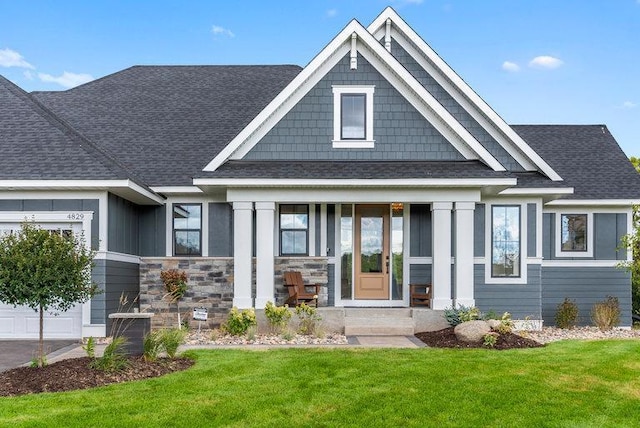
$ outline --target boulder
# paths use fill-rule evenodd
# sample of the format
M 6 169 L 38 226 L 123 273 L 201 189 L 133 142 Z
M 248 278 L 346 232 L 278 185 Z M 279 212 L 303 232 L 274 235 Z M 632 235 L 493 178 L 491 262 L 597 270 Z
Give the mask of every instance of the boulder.
M 489 326 L 492 330 L 495 329 L 496 329 L 501 325 L 501 321 L 493 319 L 488 319 L 487 322 Z
M 458 340 L 469 343 L 477 343 L 483 341 L 484 336 L 492 330 L 489 325 L 486 321 L 478 320 L 465 322 L 460 324 L 455 327 L 454 331 Z

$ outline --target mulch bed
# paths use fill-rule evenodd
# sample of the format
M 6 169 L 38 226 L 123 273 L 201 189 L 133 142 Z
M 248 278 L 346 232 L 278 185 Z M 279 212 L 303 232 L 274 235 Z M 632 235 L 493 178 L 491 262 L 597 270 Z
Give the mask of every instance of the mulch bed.
M 162 358 L 154 362 L 147 362 L 141 357 L 129 357 L 129 366 L 121 371 L 107 372 L 100 370 L 94 369 L 89 366 L 92 359 L 85 357 L 62 360 L 41 368 L 25 367 L 17 368 L 0 373 L 0 396 L 14 396 L 34 393 L 67 391 L 90 388 L 117 383 L 156 377 L 177 371 L 184 370 L 192 366 L 194 361 L 186 358 L 166 359 Z
M 525 338 L 513 333 L 500 334 L 494 347 L 490 348 L 486 346 L 481 342 L 477 343 L 472 343 L 462 342 L 458 340 L 454 332 L 454 328 L 450 327 L 437 331 L 416 333 L 415 336 L 430 347 L 447 348 L 479 348 L 503 350 L 507 349 L 528 348 L 532 348 L 543 347 L 544 345 L 531 339 Z

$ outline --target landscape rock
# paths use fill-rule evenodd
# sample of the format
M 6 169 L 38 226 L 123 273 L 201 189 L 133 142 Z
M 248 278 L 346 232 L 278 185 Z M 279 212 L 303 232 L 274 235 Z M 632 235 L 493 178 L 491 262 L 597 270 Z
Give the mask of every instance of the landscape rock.
M 469 343 L 475 343 L 483 341 L 484 336 L 491 331 L 489 324 L 485 321 L 479 320 L 475 320 L 462 323 L 456 326 L 454 330 L 456 337 L 461 341 Z
M 501 322 L 501 321 L 493 319 L 490 319 L 486 321 L 489 326 L 492 330 L 497 328 L 500 326 Z

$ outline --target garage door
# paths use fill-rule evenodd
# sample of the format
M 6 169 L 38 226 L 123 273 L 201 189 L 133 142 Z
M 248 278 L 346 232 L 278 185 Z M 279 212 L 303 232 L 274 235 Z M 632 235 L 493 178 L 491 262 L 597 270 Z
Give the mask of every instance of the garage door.
M 39 313 L 25 306 L 15 307 L 0 303 L 0 339 L 33 339 L 39 337 Z M 45 313 L 44 324 L 44 337 L 49 339 L 60 338 L 82 338 L 82 305 L 78 304 L 69 310 L 56 315 L 52 313 Z M 43 223 L 38 225 L 44 229 L 51 230 L 55 233 L 78 233 L 82 231 L 82 224 L 54 223 Z M 0 234 L 13 233 L 21 228 L 19 223 L 0 223 Z

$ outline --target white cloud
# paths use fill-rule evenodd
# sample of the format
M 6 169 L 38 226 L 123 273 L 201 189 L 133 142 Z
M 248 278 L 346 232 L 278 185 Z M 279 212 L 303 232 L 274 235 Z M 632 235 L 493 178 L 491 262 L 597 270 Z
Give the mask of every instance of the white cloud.
M 235 37 L 235 35 L 232 31 L 221 26 L 216 25 L 212 25 L 211 31 L 214 35 L 215 36 L 226 36 L 231 38 Z
M 520 70 L 520 66 L 517 64 L 513 62 L 508 61 L 504 61 L 502 65 L 502 69 L 506 71 L 513 72 L 517 72 Z
M 46 82 L 56 83 L 66 88 L 71 88 L 88 82 L 94 80 L 94 77 L 89 74 L 78 74 L 65 71 L 64 70 L 63 74 L 57 77 L 44 73 L 38 73 L 38 76 L 41 81 Z
M 25 70 L 23 73 L 24 77 L 29 80 L 33 80 L 34 78 L 34 73 L 28 70 Z
M 632 109 L 638 106 L 638 104 L 631 101 L 624 101 L 622 104 L 622 108 L 628 109 Z M 640 3 L 640 0 L 637 1 Z
M 550 56 L 543 55 L 545 56 L 538 56 L 534 58 L 529 62 L 529 66 L 535 68 L 556 69 L 564 64 L 563 60 Z
M 334 17 L 336 16 L 338 12 L 337 9 L 329 9 L 328 11 L 327 9 L 326 16 L 329 17 Z
M 35 69 L 35 67 L 28 63 L 19 53 L 12 50 L 8 48 L 4 49 L 0 49 L 0 66 L 5 67 L 17 67 L 31 69 Z

